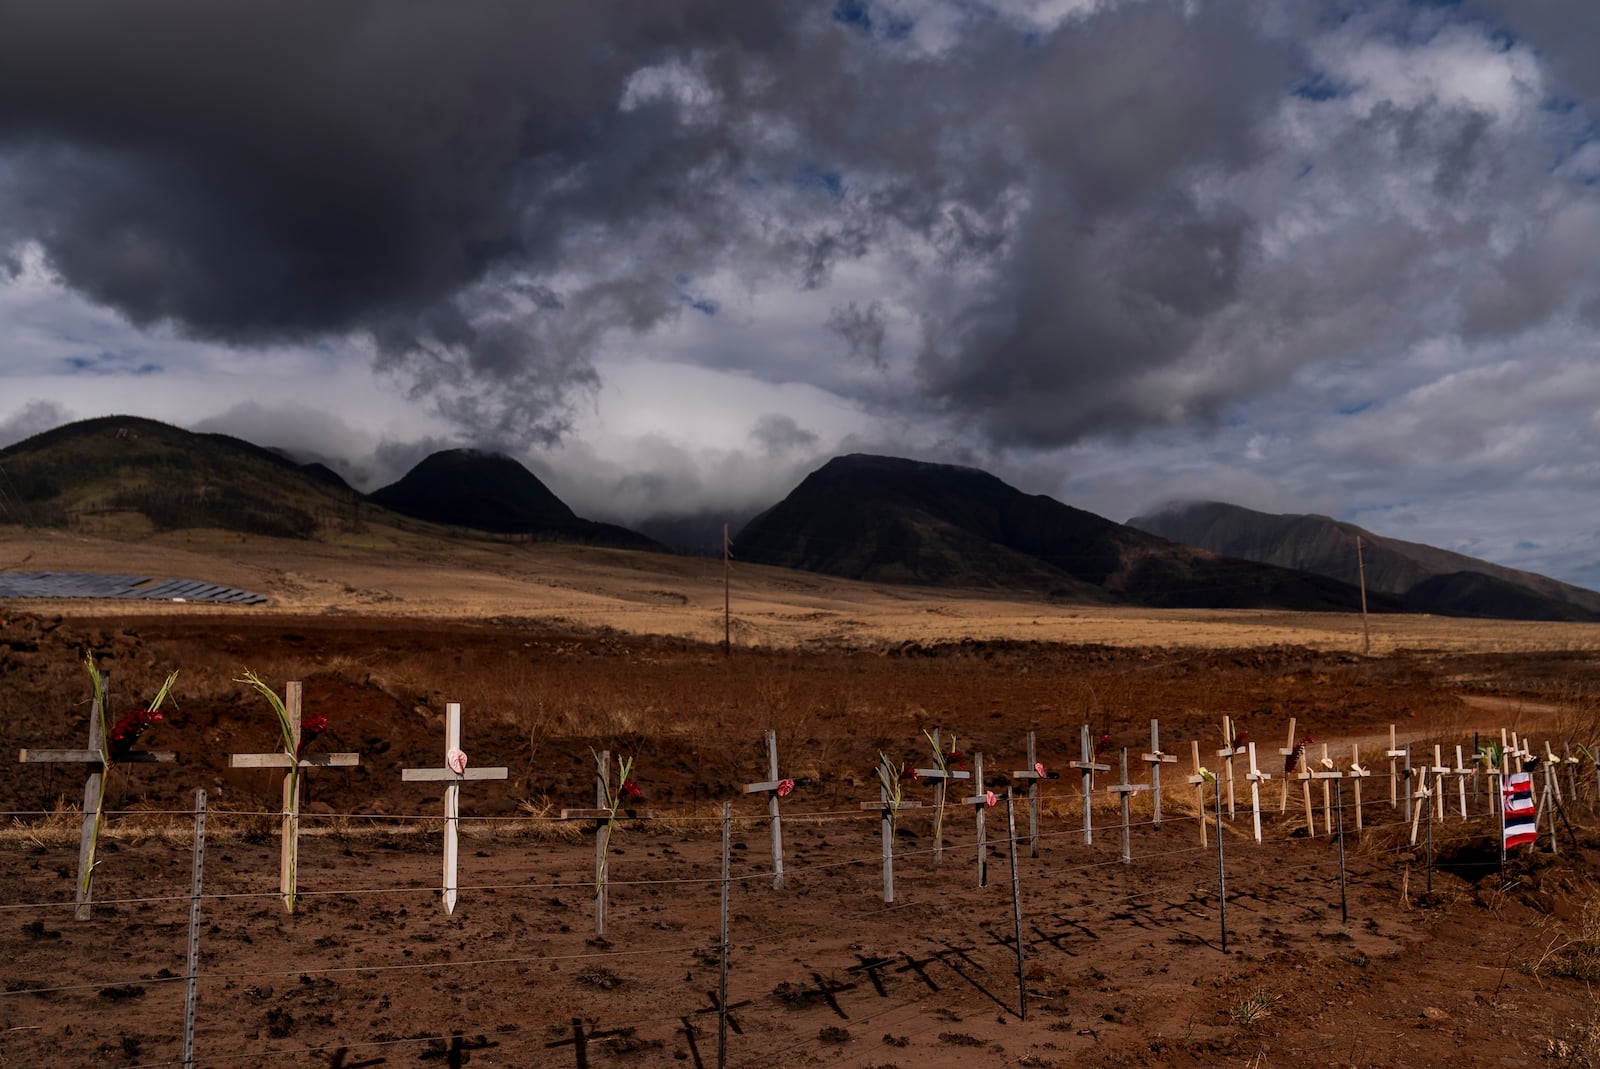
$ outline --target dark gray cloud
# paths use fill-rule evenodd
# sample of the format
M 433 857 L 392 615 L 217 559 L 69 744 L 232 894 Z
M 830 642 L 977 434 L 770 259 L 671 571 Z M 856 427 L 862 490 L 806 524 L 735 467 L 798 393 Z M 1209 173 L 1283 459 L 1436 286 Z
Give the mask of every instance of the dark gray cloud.
M 759 417 L 749 436 L 767 455 L 774 457 L 791 453 L 797 450 L 814 448 L 819 441 L 818 435 L 802 427 L 794 420 L 786 415 L 771 413 Z
M 1504 340 L 1595 309 L 1594 218 L 1600 149 L 1587 164 L 1600 20 L 1587 0 L 1420 5 L 1393 0 L 1106 0 L 1053 18 L 946 0 L 854 0 L 834 6 L 776 0 L 597 0 L 575 5 L 486 0 L 448 8 L 417 0 L 220 6 L 199 0 L 0 2 L 0 257 L 34 244 L 66 285 L 132 320 L 242 347 L 337 338 L 342 353 L 369 343 L 377 361 L 481 446 L 553 445 L 571 435 L 576 403 L 602 386 L 593 358 L 610 344 L 649 346 L 684 316 L 710 323 L 676 359 L 843 394 L 896 420 L 938 420 L 956 448 L 1036 451 L 1174 427 L 1212 429 L 1240 404 L 1329 361 L 1371 367 L 1433 337 Z M 792 317 L 772 327 L 773 345 L 714 331 L 738 304 L 702 290 L 716 277 L 820 307 L 801 342 Z M 811 448 L 774 425 L 753 438 L 759 449 Z

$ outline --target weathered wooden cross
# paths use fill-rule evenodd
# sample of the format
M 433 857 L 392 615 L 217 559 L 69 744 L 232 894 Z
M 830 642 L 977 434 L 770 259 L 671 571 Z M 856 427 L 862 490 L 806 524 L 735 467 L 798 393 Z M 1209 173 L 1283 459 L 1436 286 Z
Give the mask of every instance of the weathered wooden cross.
M 1176 763 L 1177 755 L 1164 753 L 1160 748 L 1159 731 L 1159 719 L 1151 718 L 1151 751 L 1140 756 L 1149 765 L 1150 787 L 1153 804 L 1153 827 L 1159 829 L 1162 819 L 1162 800 L 1161 767 L 1163 763 Z
M 58 749 L 26 748 L 19 750 L 19 763 L 80 764 L 85 767 L 85 789 L 80 824 L 80 849 L 75 897 L 75 920 L 89 920 L 92 913 L 92 884 L 96 863 L 95 853 L 98 825 L 103 807 L 105 779 L 115 763 L 170 763 L 176 761 L 176 754 L 168 751 L 133 751 L 113 755 L 105 737 L 107 714 L 104 695 L 109 693 L 109 674 L 100 674 L 99 687 L 91 708 L 87 748 L 81 749 Z
M 1026 733 L 1026 761 L 1029 767 L 1025 770 L 1012 772 L 1012 778 L 1027 782 L 1027 797 L 1028 801 L 1030 856 L 1038 858 L 1039 819 L 1039 782 L 1047 777 L 1043 764 L 1037 761 L 1035 732 L 1031 730 Z
M 1299 771 L 1297 766 L 1299 758 L 1303 755 L 1303 750 L 1297 746 L 1296 732 L 1297 718 L 1289 718 L 1286 746 L 1280 749 L 1280 755 L 1284 757 L 1285 773 L 1281 784 L 1280 801 L 1280 813 L 1286 813 L 1289 782 L 1295 772 Z
M 985 788 L 983 778 L 983 756 L 981 752 L 973 753 L 976 794 L 962 800 L 964 804 L 975 807 L 976 839 L 978 867 L 978 884 L 980 888 L 987 886 L 986 809 L 996 804 L 996 796 Z
M 1226 781 L 1228 814 L 1230 821 L 1234 819 L 1236 814 L 1234 783 L 1234 758 L 1247 755 L 1247 748 L 1239 743 L 1239 737 L 1235 735 L 1231 718 L 1224 715 L 1222 723 L 1224 746 L 1216 751 L 1217 756 L 1225 759 L 1225 777 Z
M 862 811 L 875 811 L 881 814 L 883 900 L 885 904 L 894 904 L 894 835 L 899 811 L 910 808 L 922 808 L 921 802 L 890 798 L 889 777 L 899 775 L 899 769 L 890 763 L 886 757 L 880 757 L 878 772 L 880 791 L 880 801 L 859 803 Z
M 1199 741 L 1191 741 L 1192 772 L 1185 779 L 1195 787 L 1201 847 L 1207 846 L 1207 821 L 1205 807 L 1205 789 L 1206 778 L 1202 773 L 1203 766 L 1200 762 Z
M 1097 763 L 1091 742 L 1089 725 L 1084 724 L 1081 733 L 1080 752 L 1081 759 L 1069 762 L 1069 767 L 1079 769 L 1082 777 L 1083 836 L 1085 844 L 1092 844 L 1092 808 L 1093 778 L 1096 771 L 1110 771 L 1109 764 Z
M 1452 772 L 1451 767 L 1443 763 L 1441 745 L 1435 744 L 1433 748 L 1433 763 L 1428 770 L 1432 775 L 1433 785 L 1434 818 L 1440 822 L 1444 820 L 1446 802 L 1445 798 L 1447 778 Z
M 452 914 L 457 900 L 459 796 L 461 783 L 465 781 L 504 780 L 509 773 L 506 767 L 469 768 L 465 754 L 461 749 L 461 707 L 459 703 L 447 703 L 446 710 L 445 764 L 442 768 L 402 769 L 402 782 L 444 782 L 444 811 L 443 876 L 442 891 L 444 908 L 447 915 Z
M 1370 770 L 1361 765 L 1359 757 L 1359 745 L 1352 743 L 1352 760 L 1347 775 L 1352 779 L 1353 783 L 1356 823 L 1356 827 L 1359 832 L 1363 827 L 1362 792 L 1362 780 L 1371 776 Z
M 1121 859 L 1124 864 L 1131 863 L 1131 841 L 1130 796 L 1136 792 L 1149 789 L 1148 784 L 1134 784 L 1129 782 L 1128 769 L 1128 753 L 1126 747 L 1121 747 L 1119 764 L 1121 782 L 1108 787 L 1108 792 L 1118 795 L 1121 825 Z
M 1311 770 L 1311 777 L 1322 782 L 1324 801 L 1324 833 L 1332 837 L 1335 832 L 1332 809 L 1331 784 L 1335 781 L 1343 780 L 1344 772 L 1335 767 L 1335 763 L 1328 755 L 1327 745 L 1323 744 L 1323 756 L 1320 763 L 1321 767 Z
M 1390 724 L 1389 729 L 1389 747 L 1384 754 L 1389 758 L 1390 768 L 1390 794 L 1391 808 L 1398 808 L 1398 763 L 1399 759 L 1408 757 L 1408 751 L 1398 747 L 1395 724 Z
M 299 754 L 302 738 L 302 684 L 298 681 L 286 682 L 284 707 L 296 756 L 284 752 L 239 754 L 230 754 L 229 763 L 232 768 L 285 768 L 282 788 L 280 866 L 280 892 L 287 911 L 293 913 L 297 887 L 299 817 L 302 789 L 301 769 L 316 767 L 352 767 L 360 764 L 360 754 L 354 752 Z
M 611 785 L 611 751 L 605 750 L 596 753 L 597 767 L 595 784 L 596 794 L 596 808 L 561 809 L 558 819 L 564 821 L 573 820 L 593 822 L 595 834 L 595 879 L 594 883 L 595 929 L 597 935 L 604 936 L 608 902 L 609 871 L 607 853 L 610 841 L 610 829 L 614 821 L 621 819 L 636 820 L 654 819 L 651 811 L 621 811 L 621 793 L 626 785 L 626 780 L 613 792 Z
M 943 843 L 942 824 L 948 781 L 971 779 L 971 773 L 960 770 L 949 770 L 943 767 L 914 769 L 918 781 L 926 780 L 932 783 L 934 796 L 933 803 L 933 857 L 936 863 L 942 859 Z M 935 728 L 927 735 L 936 754 L 943 754 L 940 728 Z M 945 764 L 941 757 L 940 763 Z
M 1456 778 L 1458 788 L 1459 806 L 1460 816 L 1464 820 L 1468 818 L 1468 808 L 1466 786 L 1468 778 L 1476 775 L 1476 767 L 1464 764 L 1462 747 L 1458 743 L 1455 747 L 1455 765 L 1450 770 L 1450 774 Z
M 774 870 L 774 889 L 781 890 L 784 885 L 782 827 L 781 822 L 780 799 L 791 793 L 796 785 L 795 779 L 780 779 L 776 731 L 768 728 L 764 734 L 768 760 L 768 780 L 746 784 L 743 791 L 747 794 L 765 793 L 767 798 Z
M 1262 782 L 1270 780 L 1273 775 L 1261 771 L 1257 764 L 1255 742 L 1247 743 L 1249 766 L 1249 772 L 1245 775 L 1251 786 L 1253 825 L 1253 835 L 1256 843 L 1262 843 L 1260 786 Z

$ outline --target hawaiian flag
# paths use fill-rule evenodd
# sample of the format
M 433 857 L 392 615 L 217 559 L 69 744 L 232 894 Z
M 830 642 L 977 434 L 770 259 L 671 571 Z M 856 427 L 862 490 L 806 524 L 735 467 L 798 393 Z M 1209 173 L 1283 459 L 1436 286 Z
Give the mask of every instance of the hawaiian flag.
M 1537 838 L 1537 813 L 1532 791 L 1531 776 L 1529 772 L 1516 772 L 1507 777 L 1503 790 L 1504 808 L 1504 844 L 1507 848 L 1534 843 Z

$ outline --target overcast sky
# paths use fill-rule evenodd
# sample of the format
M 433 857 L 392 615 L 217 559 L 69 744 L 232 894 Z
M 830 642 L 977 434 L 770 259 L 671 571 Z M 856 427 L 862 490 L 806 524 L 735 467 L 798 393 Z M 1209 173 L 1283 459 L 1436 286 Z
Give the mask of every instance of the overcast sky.
M 127 412 L 318 454 L 370 490 L 443 445 L 494 447 L 522 458 L 584 516 L 622 521 L 705 508 L 738 516 L 775 500 L 829 455 L 862 450 L 965 463 L 1119 521 L 1171 498 L 1213 497 L 1271 511 L 1307 511 L 1600 587 L 1600 7 L 1591 0 L 1416 2 L 1045 0 L 583 0 L 365 0 L 219 4 L 201 0 L 0 0 L 0 445 L 72 418 Z

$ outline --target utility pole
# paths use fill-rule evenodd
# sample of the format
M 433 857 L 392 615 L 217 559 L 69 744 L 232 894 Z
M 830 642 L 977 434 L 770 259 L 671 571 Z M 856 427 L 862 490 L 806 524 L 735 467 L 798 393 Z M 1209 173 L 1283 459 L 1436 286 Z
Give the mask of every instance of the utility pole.
M 1364 573 L 1364 561 L 1361 536 L 1357 534 L 1356 539 L 1356 549 L 1357 555 L 1363 629 L 1363 656 L 1370 655 L 1370 633 Z
M 725 523 L 723 527 L 724 598 L 724 656 L 731 656 L 730 580 L 730 570 L 731 550 L 729 534 L 729 526 Z

